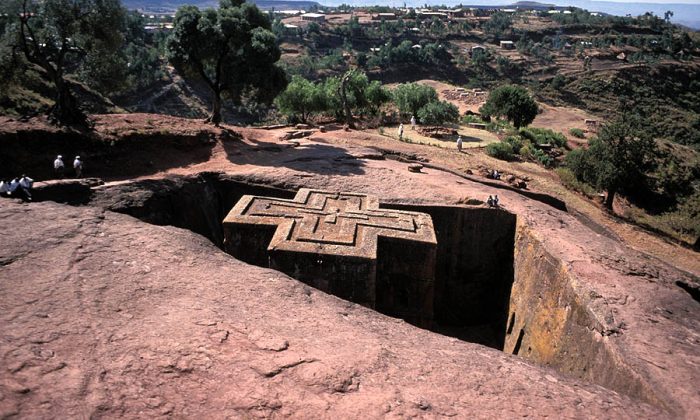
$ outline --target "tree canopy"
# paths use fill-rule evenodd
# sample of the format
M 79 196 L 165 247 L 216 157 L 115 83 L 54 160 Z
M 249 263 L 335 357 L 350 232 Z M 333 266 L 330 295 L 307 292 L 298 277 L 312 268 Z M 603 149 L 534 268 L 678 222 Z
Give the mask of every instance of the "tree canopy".
M 299 76 L 294 76 L 288 87 L 277 97 L 276 103 L 281 112 L 291 120 L 299 120 L 306 122 L 309 117 L 316 113 L 323 113 L 339 119 L 343 118 L 348 122 L 348 113 L 376 113 L 383 104 L 391 100 L 391 93 L 377 81 L 369 82 L 365 73 L 357 70 L 352 70 L 340 77 L 336 76 L 328 78 L 321 82 L 314 83 Z M 343 80 L 345 80 L 345 85 L 343 88 Z
M 405 116 L 417 116 L 420 109 L 427 104 L 438 100 L 437 92 L 431 87 L 415 83 L 400 84 L 393 92 L 394 100 L 401 114 Z
M 286 88 L 276 99 L 276 103 L 281 113 L 294 120 L 298 119 L 306 123 L 311 114 L 323 111 L 326 106 L 326 99 L 324 93 L 323 87 L 315 84 L 299 76 L 294 76 Z
M 212 112 L 208 120 L 217 125 L 221 120 L 222 94 L 226 94 L 234 103 L 239 103 L 243 93 L 249 93 L 261 102 L 271 102 L 286 85 L 286 75 L 276 64 L 281 54 L 268 17 L 254 5 L 237 0 L 222 0 L 219 9 L 207 9 L 202 11 L 194 6 L 184 6 L 179 9 L 175 17 L 173 32 L 167 43 L 168 57 L 175 68 L 189 76 L 202 80 L 210 89 L 213 95 Z
M 627 113 L 600 128 L 598 136 L 590 140 L 588 149 L 578 149 L 569 153 L 566 158 L 567 165 L 578 179 L 599 188 L 607 191 L 606 206 L 611 210 L 615 194 L 619 191 L 630 192 L 643 186 L 647 177 L 647 173 L 653 169 L 657 152 L 655 141 L 641 129 L 641 123 L 639 119 Z
M 67 124 L 83 123 L 86 116 L 81 112 L 77 103 L 64 76 L 67 67 L 77 65 L 86 59 L 95 60 L 98 55 L 107 55 L 117 49 L 123 41 L 121 30 L 125 12 L 118 0 L 14 0 L 11 8 L 17 11 L 17 21 L 13 23 L 16 36 L 16 47 L 20 50 L 27 61 L 42 68 L 55 87 L 55 103 L 51 109 L 51 114 L 56 121 Z
M 480 109 L 480 113 L 485 116 L 501 116 L 506 118 L 517 128 L 530 124 L 534 119 L 538 112 L 538 106 L 534 100 L 525 88 L 514 85 L 504 85 L 493 90 L 490 94 L 484 106 Z
M 456 122 L 459 118 L 459 110 L 455 105 L 445 101 L 435 101 L 427 104 L 420 108 L 417 115 L 419 119 L 423 124 L 434 125 L 441 124 L 445 122 Z

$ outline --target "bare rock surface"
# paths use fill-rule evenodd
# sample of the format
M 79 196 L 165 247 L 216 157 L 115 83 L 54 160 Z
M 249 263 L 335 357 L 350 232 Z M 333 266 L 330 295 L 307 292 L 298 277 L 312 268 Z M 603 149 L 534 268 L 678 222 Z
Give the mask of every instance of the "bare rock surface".
M 177 228 L 148 225 L 133 218 L 89 206 L 73 207 L 49 202 L 25 204 L 7 200 L 0 203 L 0 217 L 6 224 L 0 243 L 0 417 L 47 418 L 201 416 L 208 418 L 281 416 L 365 418 L 370 417 L 448 417 L 511 418 L 522 415 L 601 418 L 664 417 L 670 414 L 597 385 L 585 384 L 501 352 L 427 332 L 315 290 L 274 271 L 248 266 L 219 251 L 202 237 Z
M 697 255 L 673 246 L 652 258 L 639 243 L 624 242 L 606 226 L 527 191 L 504 187 L 506 182 L 467 177 L 450 151 L 390 141 L 366 132 L 331 130 L 300 139 L 293 149 L 277 139 L 285 130 L 231 128 L 220 132 L 188 120 L 166 119 L 150 123 L 151 115 L 99 116 L 97 127 L 102 137 L 142 139 L 142 128 L 153 147 L 149 153 L 135 153 L 127 141 L 119 153 L 93 154 L 88 175 L 105 178 L 105 185 L 71 184 L 80 208 L 47 203 L 24 204 L 0 199 L 0 216 L 5 223 L 0 248 L 0 416 L 18 414 L 23 417 L 176 416 L 241 417 L 287 415 L 310 417 L 450 416 L 495 418 L 531 415 L 562 417 L 695 418 L 700 406 L 700 315 Z M 517 216 L 513 288 L 510 295 L 509 326 L 504 351 L 520 357 L 430 333 L 326 295 L 273 271 L 247 266 L 226 255 L 199 236 L 176 228 L 154 226 L 106 210 L 123 212 L 152 223 L 185 227 L 216 241 L 222 213 L 232 207 L 230 191 L 216 186 L 228 179 L 293 191 L 308 188 L 376 194 L 383 203 L 482 206 L 489 195 L 499 194 L 501 210 Z M 42 155 L 27 153 L 22 162 L 43 168 L 56 152 L 48 142 Z M 406 163 L 390 157 L 424 162 L 422 173 L 407 172 Z M 69 133 L 60 143 L 78 148 L 88 144 Z M 68 187 L 52 183 L 44 188 L 55 200 Z M 30 128 L 13 123 L 20 137 L 33 135 Z M 523 178 L 534 193 L 542 183 Z M 11 143 L 26 152 L 26 143 Z M 634 235 L 647 242 L 659 239 Z M 172 133 L 161 134 L 165 124 Z

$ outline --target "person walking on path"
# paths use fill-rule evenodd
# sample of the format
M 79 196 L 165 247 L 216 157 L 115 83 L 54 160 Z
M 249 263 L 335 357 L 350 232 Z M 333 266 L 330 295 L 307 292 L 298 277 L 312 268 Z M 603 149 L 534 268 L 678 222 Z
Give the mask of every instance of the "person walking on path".
M 54 162 L 54 171 L 56 178 L 60 179 L 64 177 L 65 166 L 61 155 L 58 155 Z
M 80 157 L 81 156 L 76 156 L 74 161 L 73 164 L 74 169 L 76 178 L 82 178 L 82 175 L 83 163 Z
M 403 123 L 400 123 L 398 130 L 398 134 L 399 140 L 403 140 L 403 136 L 404 128 Z
M 461 135 L 457 137 L 457 148 L 460 153 L 462 150 L 463 143 Z
M 414 115 L 412 116 L 410 121 L 412 130 L 415 130 L 416 126 L 416 119 Z

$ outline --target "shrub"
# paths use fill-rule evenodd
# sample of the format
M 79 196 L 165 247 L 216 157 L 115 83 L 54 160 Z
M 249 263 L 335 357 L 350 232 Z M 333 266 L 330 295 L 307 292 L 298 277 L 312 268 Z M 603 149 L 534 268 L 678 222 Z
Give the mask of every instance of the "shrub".
M 513 128 L 507 120 L 494 120 L 496 119 L 488 121 L 486 127 L 487 130 L 492 132 L 509 131 Z
M 542 165 L 547 168 L 553 167 L 554 161 L 548 154 L 543 151 L 539 149 L 533 149 L 532 154 L 535 159 Z
M 488 155 L 501 160 L 513 160 L 514 156 L 512 147 L 509 143 L 503 142 L 495 142 L 486 146 L 486 152 Z
M 459 112 L 457 107 L 449 102 L 441 101 L 435 101 L 427 104 L 420 109 L 417 114 L 419 119 L 423 124 L 436 125 L 446 122 L 456 122 L 459 117 Z
M 688 236 L 695 240 L 700 236 L 700 193 L 696 193 L 682 202 L 674 212 L 664 213 L 661 218 L 661 224 L 667 226 L 672 231 L 684 236 Z
M 521 138 L 517 136 L 509 136 L 504 139 L 504 143 L 505 142 L 511 145 L 512 149 L 517 155 L 523 146 L 523 143 Z
M 527 159 L 533 159 L 533 151 L 534 149 L 530 143 L 529 142 L 523 146 L 519 149 L 519 155 L 524 158 Z
M 566 85 L 566 79 L 563 75 L 559 74 L 552 79 L 551 83 L 551 87 L 556 90 L 560 90 L 562 88 Z
M 484 121 L 479 117 L 477 115 L 467 114 L 462 117 L 462 121 L 464 124 L 475 123 L 484 123 Z
M 558 147 L 564 147 L 567 141 L 564 135 L 548 129 L 530 127 L 520 129 L 519 133 L 522 137 L 527 139 L 536 144 L 551 144 Z
M 576 128 L 571 128 L 569 131 L 570 134 L 575 137 L 579 138 L 583 138 L 585 137 L 584 132 L 582 129 Z
M 596 194 L 596 190 L 589 185 L 585 183 L 578 180 L 573 172 L 567 168 L 561 167 L 554 170 L 558 174 L 562 184 L 568 189 L 579 192 L 592 199 Z

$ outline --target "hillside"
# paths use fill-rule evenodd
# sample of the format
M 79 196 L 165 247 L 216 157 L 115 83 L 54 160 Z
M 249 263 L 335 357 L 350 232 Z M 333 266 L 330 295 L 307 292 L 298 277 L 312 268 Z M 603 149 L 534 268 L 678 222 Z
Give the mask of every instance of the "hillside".
M 202 8 L 218 7 L 219 0 L 192 0 L 188 1 L 184 0 L 123 0 L 122 3 L 127 9 L 134 10 L 142 10 L 163 12 L 174 11 L 179 7 L 183 5 L 193 5 Z M 275 9 L 279 10 L 290 9 L 294 10 L 307 9 L 320 6 L 319 2 L 303 0 L 253 0 L 252 3 L 263 9 Z

